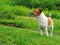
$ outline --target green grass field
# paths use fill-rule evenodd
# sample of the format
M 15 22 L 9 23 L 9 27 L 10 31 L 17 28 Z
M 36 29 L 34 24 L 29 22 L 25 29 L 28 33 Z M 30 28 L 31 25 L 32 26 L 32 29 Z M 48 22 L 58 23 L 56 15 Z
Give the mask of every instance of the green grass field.
M 54 35 L 53 36 L 47 36 L 45 35 L 45 31 L 43 31 L 44 32 L 44 35 L 42 36 L 40 35 L 40 33 L 39 33 L 39 26 L 38 26 L 38 21 L 36 17 L 28 16 L 26 15 L 26 16 L 20 16 L 20 15 L 16 15 L 14 16 L 10 14 L 10 16 L 7 15 L 8 16 L 8 18 L 7 17 L 4 18 L 4 17 L 2 17 L 0 18 L 0 45 L 59 45 L 60 44 L 60 21 L 59 21 L 60 19 L 58 17 L 59 17 L 59 14 L 57 18 L 54 17 L 53 20 L 54 20 Z M 11 18 L 9 18 L 10 16 L 13 16 L 14 17 L 14 19 L 13 18 L 11 19 Z M 49 30 L 49 33 L 50 33 L 50 30 Z M 46 13 L 46 10 L 45 13 Z M 55 14 L 55 15 L 57 15 Z M 4 11 L 5 12 L 5 11 Z M 48 14 L 48 13 L 47 13 Z M 57 14 L 58 14 L 58 13 Z M 60 13 L 59 13 L 60 14 Z M 5 14 L 4 14 L 5 15 Z
M 12 27 L 10 26 L 0 25 L 0 45 L 59 45 L 60 43 L 60 33 L 58 32 L 60 32 L 58 27 L 58 30 L 56 26 L 54 30 L 54 35 L 52 37 L 50 36 L 43 35 L 42 37 L 39 33 L 39 31 L 31 30 L 33 29 L 21 28 Z M 59 21 L 58 20 L 58 22 L 59 22 Z M 30 26 L 30 28 L 31 28 L 31 27 Z M 35 28 L 36 28 L 36 27 L 35 26 Z
M 39 32 L 38 22 L 36 18 L 34 17 L 28 17 L 28 18 L 24 16 L 23 15 L 20 19 L 19 17 L 17 21 L 17 19 L 13 20 L 5 19 L 0 19 L 0 45 L 45 45 L 43 44 L 48 45 L 59 45 L 60 43 L 59 44 L 60 40 L 60 29 L 59 31 L 60 27 L 59 23 L 60 23 L 59 19 L 54 19 L 54 35 L 52 36 L 46 36 L 45 33 L 42 37 Z M 15 24 L 13 25 L 6 25 L 8 24 Z M 23 20 L 23 18 L 24 18 L 24 19 Z M 15 26 L 17 27 L 14 27 Z

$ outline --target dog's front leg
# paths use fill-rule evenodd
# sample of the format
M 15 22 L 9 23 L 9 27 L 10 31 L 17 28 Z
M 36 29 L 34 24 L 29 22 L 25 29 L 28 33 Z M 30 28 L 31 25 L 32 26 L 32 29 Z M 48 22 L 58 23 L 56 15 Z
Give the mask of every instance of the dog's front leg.
M 46 34 L 48 37 L 48 28 L 46 26 L 45 31 L 46 29 Z
M 40 35 L 43 35 L 41 26 L 40 29 Z

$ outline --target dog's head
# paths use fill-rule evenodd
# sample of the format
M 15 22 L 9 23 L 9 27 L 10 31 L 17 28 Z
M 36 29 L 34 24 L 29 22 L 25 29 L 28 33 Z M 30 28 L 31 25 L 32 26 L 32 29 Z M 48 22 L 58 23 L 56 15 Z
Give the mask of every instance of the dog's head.
M 39 16 L 41 14 L 42 10 L 43 9 L 38 9 L 40 8 L 37 9 L 30 13 L 31 14 L 37 16 Z

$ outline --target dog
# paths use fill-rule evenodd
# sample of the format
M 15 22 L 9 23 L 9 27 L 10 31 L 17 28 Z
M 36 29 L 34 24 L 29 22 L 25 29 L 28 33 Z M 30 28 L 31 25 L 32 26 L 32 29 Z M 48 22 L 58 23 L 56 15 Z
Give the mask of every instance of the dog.
M 38 16 L 37 17 L 38 19 L 38 23 L 40 27 L 40 35 L 43 35 L 42 30 L 42 28 L 44 28 L 46 32 L 46 35 L 49 36 L 48 32 L 48 28 L 51 28 L 51 34 L 50 34 L 52 37 L 53 33 L 53 19 L 51 17 L 51 13 L 50 15 L 49 13 L 50 16 L 48 17 L 46 17 L 43 11 L 43 10 L 38 8 L 38 9 L 35 10 L 30 13 L 32 15 Z

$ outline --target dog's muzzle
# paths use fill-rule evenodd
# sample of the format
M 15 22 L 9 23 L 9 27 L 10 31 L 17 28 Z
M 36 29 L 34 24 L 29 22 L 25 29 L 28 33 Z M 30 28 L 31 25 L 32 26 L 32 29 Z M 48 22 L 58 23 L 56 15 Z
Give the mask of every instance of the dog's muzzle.
M 30 16 L 35 16 L 31 11 Z

